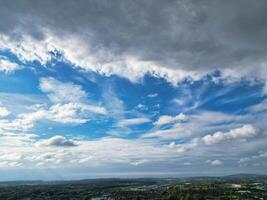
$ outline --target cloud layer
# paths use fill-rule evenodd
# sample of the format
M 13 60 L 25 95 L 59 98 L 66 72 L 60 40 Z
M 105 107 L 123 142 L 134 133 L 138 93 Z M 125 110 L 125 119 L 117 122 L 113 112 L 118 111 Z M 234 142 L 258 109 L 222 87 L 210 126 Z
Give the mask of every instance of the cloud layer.
M 90 171 L 88 168 L 115 170 L 158 171 L 193 172 L 208 171 L 227 173 L 246 171 L 259 172 L 266 171 L 266 113 L 267 109 L 266 96 L 266 61 L 267 40 L 266 13 L 267 3 L 263 0 L 254 1 L 246 0 L 227 1 L 207 0 L 148 0 L 144 1 L 72 0 L 59 1 L 23 0 L 18 2 L 2 0 L 0 10 L 0 175 L 3 169 L 70 169 Z
M 63 53 L 65 58 L 72 63 L 84 69 L 98 72 L 107 75 L 114 74 L 128 78 L 134 81 L 140 78 L 147 73 L 167 78 L 170 82 L 176 82 L 189 76 L 196 79 L 217 69 L 221 70 L 224 76 L 238 77 L 246 76 L 252 73 L 255 78 L 266 79 L 263 75 L 266 71 L 266 36 L 267 30 L 265 23 L 267 3 L 263 0 L 255 2 L 247 0 L 240 0 L 232 2 L 224 2 L 204 0 L 200 1 L 145 1 L 112 1 L 66 1 L 55 4 L 55 1 L 39 1 L 25 0 L 18 3 L 6 1 L 0 11 L 0 48 L 10 50 L 23 60 L 38 60 L 44 64 L 54 56 L 51 52 L 56 51 Z

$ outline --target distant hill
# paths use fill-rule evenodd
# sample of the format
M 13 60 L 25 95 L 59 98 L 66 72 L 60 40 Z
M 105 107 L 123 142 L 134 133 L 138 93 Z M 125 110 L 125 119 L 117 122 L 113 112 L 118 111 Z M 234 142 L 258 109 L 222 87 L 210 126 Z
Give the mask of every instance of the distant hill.
M 253 174 L 239 173 L 241 174 L 236 174 L 225 176 L 223 177 L 228 177 L 229 178 L 234 177 L 232 178 L 237 178 L 242 177 L 240 178 L 245 177 L 255 177 L 253 178 L 258 177 L 267 177 L 267 174 Z
M 267 175 L 265 174 L 248 174 L 242 173 L 240 174 L 236 174 L 225 176 L 222 178 L 231 179 L 247 179 L 254 178 L 252 179 L 259 178 L 267 178 Z
M 137 182 L 141 183 L 143 182 L 150 183 L 154 183 L 158 181 L 165 181 L 172 180 L 187 181 L 192 180 L 197 181 L 206 180 L 223 179 L 230 180 L 251 179 L 266 179 L 267 175 L 261 174 L 251 174 L 239 173 L 241 174 L 236 174 L 224 176 L 204 176 L 194 177 L 172 178 L 171 177 L 165 178 L 110 178 L 92 179 L 70 180 L 61 180 L 45 181 L 41 180 L 27 181 L 6 181 L 0 182 L 0 186 L 5 186 L 26 185 L 31 185 L 62 184 L 86 184 L 95 183 L 97 184 L 105 182 L 106 183 L 126 183 Z

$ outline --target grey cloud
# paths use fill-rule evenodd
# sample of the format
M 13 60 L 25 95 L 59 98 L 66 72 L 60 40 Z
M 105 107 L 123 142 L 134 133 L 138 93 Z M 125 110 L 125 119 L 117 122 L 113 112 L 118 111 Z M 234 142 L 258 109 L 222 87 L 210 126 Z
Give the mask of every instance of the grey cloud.
M 176 1 L 172 0 L 122 1 L 117 0 L 113 1 L 102 0 L 98 1 L 73 0 L 59 1 L 46 0 L 48 1 L 32 0 L 12 1 L 2 0 L 0 11 L 0 29 L 2 33 L 18 37 L 22 34 L 29 34 L 41 41 L 44 36 L 41 27 L 45 27 L 59 36 L 69 34 L 77 35 L 84 40 L 84 46 L 88 41 L 88 47 L 94 51 L 102 48 L 107 49 L 116 55 L 134 56 L 141 60 L 152 61 L 160 65 L 173 69 L 195 70 L 199 72 L 212 70 L 216 68 L 237 68 L 241 72 L 247 73 L 253 70 L 260 75 L 266 65 L 267 41 L 267 12 L 267 2 L 263 0 L 253 1 L 247 0 L 225 1 L 202 0 Z
M 66 138 L 62 136 L 57 135 L 55 136 L 54 136 L 46 140 L 44 140 L 38 143 L 39 145 L 44 146 L 48 146 L 65 147 L 73 147 L 78 145 L 74 142 L 75 141 L 69 140 Z

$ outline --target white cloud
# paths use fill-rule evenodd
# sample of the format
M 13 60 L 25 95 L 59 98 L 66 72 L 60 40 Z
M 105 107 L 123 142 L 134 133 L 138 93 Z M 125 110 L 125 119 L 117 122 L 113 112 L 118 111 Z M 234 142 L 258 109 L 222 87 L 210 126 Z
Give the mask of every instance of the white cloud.
M 207 135 L 202 138 L 205 144 L 210 145 L 216 144 L 224 141 L 227 140 L 246 139 L 255 137 L 258 133 L 255 127 L 249 124 L 247 124 L 243 126 L 238 128 L 232 129 L 230 131 L 226 132 L 217 132 L 212 135 Z
M 140 110 L 148 110 L 147 106 L 146 106 L 143 104 L 138 104 L 135 108 L 139 109 Z
M 176 149 L 176 150 L 178 153 L 182 153 L 193 150 L 193 148 L 194 150 L 197 146 L 198 148 L 199 140 L 198 138 L 196 138 L 192 139 L 189 143 L 176 144 L 175 142 L 171 142 L 169 145 L 170 148 Z
M 175 100 L 173 100 L 175 104 L 176 102 L 176 104 L 181 106 L 185 104 L 184 100 L 180 99 L 174 99 Z
M 0 162 L 0 168 L 9 168 L 7 169 L 13 168 L 17 168 L 22 166 L 22 163 L 16 162 L 15 162 L 4 161 Z
M 79 167 L 96 167 L 118 165 L 129 165 L 134 166 L 143 164 L 156 166 L 164 163 L 164 166 L 177 163 L 188 165 L 193 159 L 196 164 L 213 156 L 222 157 L 230 161 L 238 159 L 241 151 L 246 153 L 254 148 L 242 143 L 238 148 L 232 147 L 219 149 L 214 146 L 207 146 L 208 149 L 203 148 L 201 144 L 201 140 L 197 138 L 193 139 L 188 142 L 181 143 L 173 142 L 169 145 L 156 140 L 125 139 L 115 138 L 104 138 L 92 140 L 68 139 L 62 136 L 60 137 L 54 137 L 47 139 L 41 139 L 37 137 L 31 137 L 30 140 L 25 139 L 21 142 L 11 144 L 11 137 L 6 140 L 2 140 L 0 135 L 0 149 L 1 153 L 0 158 L 0 162 L 5 162 L 5 165 L 0 166 L 1 168 L 5 168 L 9 162 L 16 162 L 21 163 L 20 167 L 26 167 L 30 169 L 35 168 L 56 168 L 77 167 L 77 163 L 79 163 Z M 69 148 L 64 148 L 65 143 L 67 140 L 73 142 L 78 145 Z M 240 152 L 234 151 L 228 148 L 234 148 L 240 150 Z M 263 151 L 261 154 L 257 155 L 263 158 L 264 154 Z M 264 140 L 262 144 L 266 145 Z
M 254 159 L 265 158 L 267 158 L 267 152 L 261 152 L 257 155 L 251 157 Z
M 167 139 L 177 139 L 186 138 L 190 136 L 198 137 L 201 135 L 213 133 L 217 132 L 221 130 L 233 129 L 244 124 L 250 123 L 252 119 L 251 115 L 239 115 L 227 114 L 220 112 L 200 111 L 195 113 L 186 115 L 182 113 L 176 116 L 162 115 L 158 120 L 154 122 L 155 127 L 146 133 L 141 136 L 144 138 L 156 138 Z M 168 126 L 161 126 L 166 125 Z
M 90 105 L 79 103 L 68 103 L 64 104 L 56 104 L 47 109 L 41 107 L 39 110 L 33 112 L 20 114 L 16 119 L 12 120 L 0 120 L 0 128 L 8 130 L 26 130 L 32 128 L 36 122 L 43 120 L 47 120 L 65 124 L 82 124 L 88 122 L 92 118 L 91 114 L 97 114 L 106 115 L 107 111 L 102 107 Z
M 267 100 L 265 100 L 261 102 L 248 108 L 248 111 L 252 113 L 256 113 L 263 112 L 267 110 Z
M 118 164 L 139 165 L 144 163 L 159 162 L 177 157 L 177 152 L 173 149 L 155 142 L 149 141 L 134 140 L 113 138 L 104 138 L 96 140 L 75 140 L 67 139 L 62 136 L 54 136 L 53 138 L 36 140 L 36 143 L 28 142 L 26 146 L 19 144 L 15 146 L 3 146 L 0 139 L 0 147 L 1 153 L 0 158 L 0 162 L 18 162 L 23 164 L 21 165 L 31 168 L 43 168 L 60 167 L 73 166 L 77 167 L 78 162 L 80 167 L 85 166 L 87 167 L 92 166 Z M 63 148 L 65 147 L 72 147 L 70 148 Z M 15 152 L 12 154 L 9 152 Z
M 85 123 L 92 119 L 94 115 L 107 115 L 107 110 L 103 107 L 95 105 L 92 105 L 86 102 L 87 93 L 78 85 L 71 83 L 64 83 L 50 77 L 51 78 L 42 78 L 40 81 L 40 89 L 47 94 L 53 105 L 47 106 L 44 104 L 36 104 L 32 106 L 35 112 L 20 113 L 15 119 L 7 120 L 0 120 L 0 128 L 7 130 L 26 130 L 32 128 L 36 122 L 43 120 L 47 120 L 67 124 L 80 124 Z M 0 107 L 0 117 L 8 114 L 8 109 L 7 111 L 4 107 Z
M 189 162 L 182 163 L 186 166 L 191 166 L 193 164 L 190 162 Z
M 210 162 L 212 164 L 210 165 L 217 166 L 222 164 L 222 161 L 218 160 L 214 160 Z
M 211 124 L 209 125 L 216 124 L 224 124 L 230 122 L 240 122 L 244 121 L 248 119 L 248 116 L 246 115 L 240 115 L 226 114 L 222 112 L 216 112 L 208 111 L 204 111 L 190 116 L 191 120 L 199 124 L 205 125 L 206 124 Z
M 0 71 L 2 71 L 6 73 L 9 73 L 14 71 L 20 68 L 18 64 L 10 61 L 6 59 L 0 57 Z
M 151 120 L 147 118 L 141 117 L 143 118 L 138 118 L 124 119 L 119 121 L 117 125 L 120 126 L 129 126 L 138 125 L 150 122 Z
M 80 85 L 77 85 L 70 82 L 64 83 L 57 80 L 53 78 L 49 77 L 50 78 L 44 78 L 40 79 L 40 89 L 47 94 L 51 101 L 56 104 L 50 107 L 50 111 L 53 115 L 57 115 L 53 118 L 62 118 L 60 114 L 63 114 L 63 116 L 73 116 L 77 114 L 77 112 L 91 112 L 99 114 L 107 114 L 107 112 L 105 108 L 98 106 L 92 105 L 83 102 L 86 100 L 87 94 L 82 88 Z
M 245 158 L 240 158 L 239 161 L 240 164 L 245 163 L 251 160 L 251 158 L 247 157 L 243 157 Z
M 151 131 L 142 135 L 142 138 L 154 138 L 169 139 L 179 139 L 190 136 L 192 133 L 191 129 L 189 127 L 186 129 L 185 130 L 184 126 L 178 123 L 172 127 L 168 129 L 159 130 Z
M 82 99 L 87 97 L 86 91 L 82 90 L 81 86 L 73 84 L 74 83 L 64 83 L 57 80 L 51 77 L 48 78 L 41 78 L 40 81 L 40 89 L 47 94 L 50 100 L 54 103 L 63 103 L 76 102 L 80 102 L 81 100 Z
M 3 147 L 14 147 L 27 146 L 27 144 L 32 143 L 33 143 L 38 136 L 36 134 L 26 133 L 19 133 L 7 132 L 0 129 L 0 145 Z M 9 152 L 8 154 L 2 154 L 1 159 L 5 155 L 11 159 L 13 154 Z M 17 153 L 19 153 L 18 151 Z
M 56 104 L 50 107 L 50 108 L 45 117 L 49 120 L 68 124 L 68 123 L 73 124 L 82 124 L 88 121 L 89 120 L 85 118 L 80 115 L 79 113 L 81 110 L 81 105 L 73 103 L 69 103 L 65 104 Z
M 183 122 L 187 120 L 187 116 L 182 113 L 179 114 L 175 116 L 171 116 L 167 115 L 160 116 L 160 118 L 155 122 L 154 123 L 154 124 L 159 126 L 171 123 L 178 122 Z
M 88 114 L 92 113 L 106 115 L 107 113 L 106 109 L 102 107 L 84 104 L 78 103 L 69 103 L 65 104 L 56 104 L 50 107 L 50 108 L 47 114 L 46 118 L 53 121 L 64 123 L 78 123 L 76 124 L 84 123 L 88 121 Z
M 239 159 L 238 163 L 241 165 L 245 165 L 250 162 L 253 163 L 256 161 L 254 160 L 264 161 L 264 163 L 267 158 L 267 152 L 265 151 L 261 151 L 263 152 L 259 152 L 255 155 L 248 157 L 243 157 Z
M 46 115 L 46 111 L 44 110 L 40 110 L 35 112 L 29 113 L 20 114 L 16 119 L 12 120 L 0 120 L 0 128 L 4 129 L 5 130 L 26 130 L 33 127 L 34 123 L 39 120 L 44 119 Z
M 154 98 L 158 96 L 158 93 L 150 93 L 152 94 L 148 94 L 147 97 L 152 98 Z
M 9 115 L 10 113 L 7 108 L 3 107 L 0 106 L 0 117 L 5 117 Z
M 77 143 L 72 140 L 69 140 L 64 137 L 59 135 L 56 135 L 48 139 L 42 140 L 40 142 L 36 143 L 41 146 L 47 146 L 64 147 L 72 147 L 77 146 Z

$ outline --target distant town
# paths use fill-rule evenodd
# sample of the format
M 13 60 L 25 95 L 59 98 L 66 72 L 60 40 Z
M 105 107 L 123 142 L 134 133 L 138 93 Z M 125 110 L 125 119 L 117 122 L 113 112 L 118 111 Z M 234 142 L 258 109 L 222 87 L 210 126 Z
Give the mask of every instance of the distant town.
M 221 177 L 170 178 L 160 179 L 145 178 L 143 179 L 94 179 L 74 181 L 58 181 L 44 182 L 40 181 L 10 182 L 2 182 L 0 185 L 0 199 L 11 200 L 85 200 L 136 200 L 140 199 L 161 200 L 255 200 L 267 200 L 267 176 L 259 175 L 241 175 L 236 175 Z

